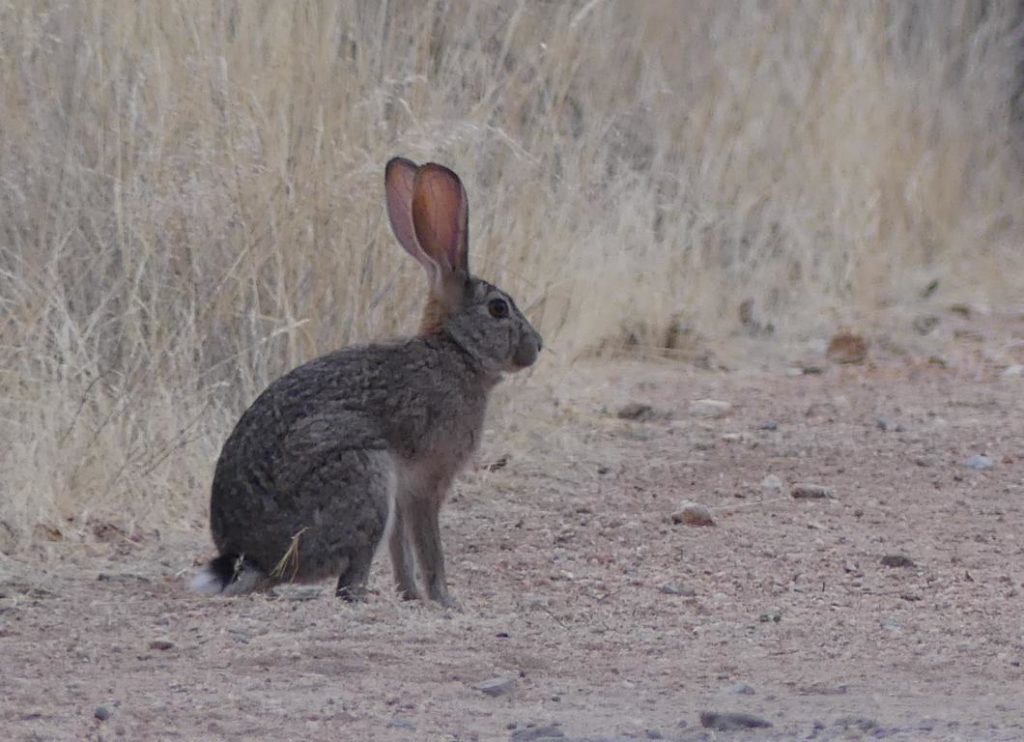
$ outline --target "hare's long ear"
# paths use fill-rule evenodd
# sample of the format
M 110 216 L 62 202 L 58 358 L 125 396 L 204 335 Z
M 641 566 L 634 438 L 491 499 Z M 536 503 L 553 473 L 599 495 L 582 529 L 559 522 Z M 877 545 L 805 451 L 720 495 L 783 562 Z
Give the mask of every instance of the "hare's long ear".
M 441 267 L 443 283 L 452 283 L 454 279 L 464 284 L 469 275 L 468 258 L 468 200 L 461 181 L 454 172 L 440 165 L 429 163 L 420 167 L 415 174 L 412 203 L 412 219 L 418 244 L 428 257 Z
M 387 162 L 385 176 L 386 203 L 389 219 L 393 233 L 404 249 L 421 263 L 426 271 L 432 287 L 437 283 L 440 277 L 440 266 L 426 254 L 418 242 L 413 221 L 413 204 L 414 184 L 418 168 L 416 164 L 406 158 L 396 157 Z

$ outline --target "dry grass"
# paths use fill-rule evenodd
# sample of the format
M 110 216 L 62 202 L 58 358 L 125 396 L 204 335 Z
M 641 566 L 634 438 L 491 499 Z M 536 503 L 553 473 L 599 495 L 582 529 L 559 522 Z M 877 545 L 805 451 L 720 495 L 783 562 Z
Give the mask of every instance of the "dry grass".
M 390 154 L 443 161 L 463 173 L 471 198 L 475 269 L 519 296 L 563 362 L 625 332 L 654 343 L 672 324 L 719 336 L 736 329 L 739 303 L 782 335 L 811 331 L 885 307 L 913 302 L 927 282 L 940 280 L 939 298 L 1000 303 L 1024 285 L 1021 245 L 1024 191 L 1018 103 L 1024 44 L 1019 3 L 605 2 L 38 2 L 0 2 L 0 545 L 8 549 L 29 535 L 82 534 L 93 520 L 115 520 L 125 530 L 201 524 L 212 461 L 234 417 L 268 380 L 294 364 L 336 346 L 413 327 L 423 285 L 417 268 L 393 244 L 383 220 L 381 170 Z

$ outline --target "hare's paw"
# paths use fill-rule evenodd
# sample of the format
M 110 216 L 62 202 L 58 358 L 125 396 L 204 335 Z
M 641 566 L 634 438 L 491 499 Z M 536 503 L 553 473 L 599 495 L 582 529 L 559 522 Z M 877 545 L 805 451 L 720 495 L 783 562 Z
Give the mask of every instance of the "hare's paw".
M 438 604 L 447 610 L 463 613 L 462 605 L 453 597 L 447 594 L 442 597 L 435 599 Z

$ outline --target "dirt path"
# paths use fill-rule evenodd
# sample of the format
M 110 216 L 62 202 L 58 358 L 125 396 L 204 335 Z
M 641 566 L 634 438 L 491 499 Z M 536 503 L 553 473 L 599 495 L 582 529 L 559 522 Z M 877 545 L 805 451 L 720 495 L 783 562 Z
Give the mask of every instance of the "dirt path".
M 204 532 L 151 540 L 53 546 L 0 559 L 0 716 L 7 739 L 481 739 L 729 739 L 1024 739 L 1024 379 L 982 369 L 953 371 L 929 365 L 827 369 L 820 375 L 700 372 L 676 364 L 608 363 L 575 369 L 556 383 L 530 385 L 485 444 L 480 466 L 465 477 L 443 517 L 450 576 L 461 613 L 399 603 L 391 596 L 386 557 L 376 565 L 370 602 L 356 607 L 301 592 L 283 598 L 201 599 L 181 590 L 182 575 L 211 550 Z M 769 728 L 720 733 L 701 728 L 701 711 L 748 712 L 774 724 Z M 670 516 L 687 498 L 712 508 L 717 526 L 674 525 Z M 789 492 L 797 481 L 825 486 L 833 497 L 795 500 Z M 626 402 L 643 402 L 636 421 L 617 417 Z M 884 557 L 907 557 L 906 566 L 883 566 Z M 494 678 L 493 697 L 475 687 Z

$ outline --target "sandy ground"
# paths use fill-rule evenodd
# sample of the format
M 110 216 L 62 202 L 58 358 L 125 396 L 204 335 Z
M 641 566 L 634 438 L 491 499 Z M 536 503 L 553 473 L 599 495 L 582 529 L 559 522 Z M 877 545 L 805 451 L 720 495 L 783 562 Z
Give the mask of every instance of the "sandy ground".
M 131 539 L 114 530 L 93 542 L 41 544 L 0 558 L 0 720 L 8 739 L 310 739 L 393 740 L 667 739 L 1024 739 L 1024 378 L 1002 370 L 1023 351 L 1016 325 L 1001 335 L 1002 364 L 978 350 L 979 337 L 964 334 L 947 364 L 880 355 L 859 366 L 821 365 L 807 374 L 789 362 L 729 373 L 662 361 L 589 363 L 564 372 L 557 381 L 518 384 L 516 404 L 485 442 L 479 465 L 464 476 L 443 515 L 450 581 L 463 609 L 451 612 L 394 599 L 386 555 L 375 566 L 370 601 L 355 607 L 309 589 L 234 599 L 206 599 L 185 593 L 181 581 L 211 550 L 205 531 Z M 702 727 L 700 713 L 749 713 L 773 725 L 735 732 Z M 688 499 L 712 509 L 714 526 L 674 523 L 671 516 Z M 830 497 L 797 500 L 790 495 L 796 482 L 825 486 Z M 622 419 L 618 412 L 630 402 L 650 406 L 632 410 L 641 419 Z

